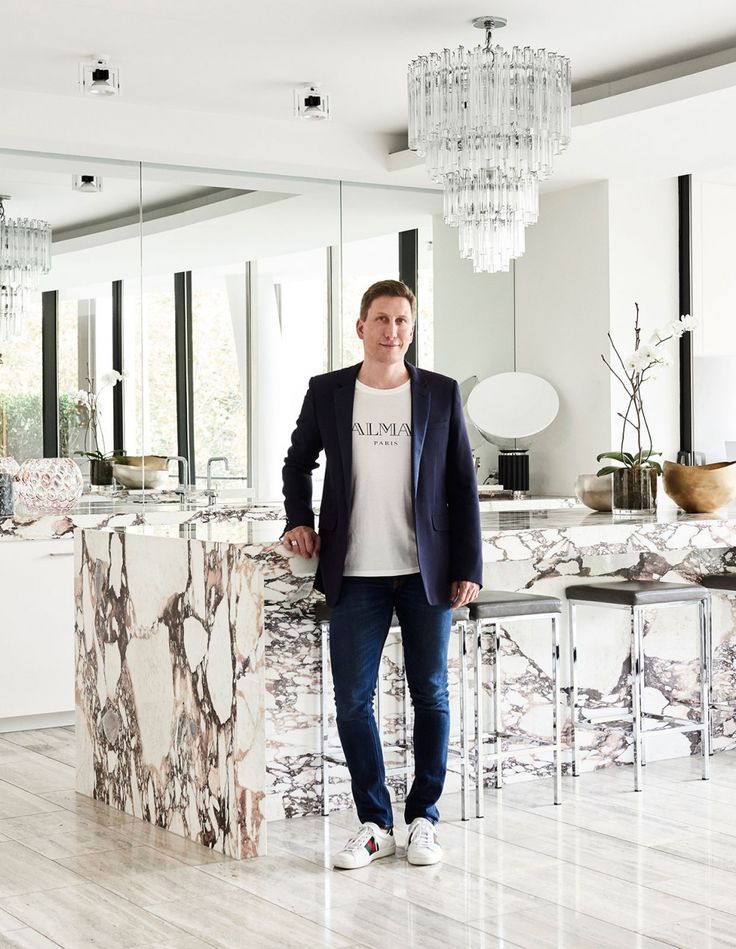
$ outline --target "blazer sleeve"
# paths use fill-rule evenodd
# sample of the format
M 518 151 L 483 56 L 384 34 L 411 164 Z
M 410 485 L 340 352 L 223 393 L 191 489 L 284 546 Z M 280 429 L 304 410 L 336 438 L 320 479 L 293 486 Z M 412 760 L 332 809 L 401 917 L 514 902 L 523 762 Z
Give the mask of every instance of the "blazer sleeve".
M 477 480 L 463 412 L 460 390 L 457 382 L 453 382 L 453 387 L 446 473 L 446 486 L 450 523 L 450 581 L 472 581 L 482 586 L 483 572 L 482 548 Z
M 284 463 L 282 474 L 284 504 L 287 521 L 285 530 L 290 530 L 298 526 L 306 526 L 314 528 L 314 514 L 312 506 L 312 471 L 318 466 L 317 459 L 323 447 L 322 439 L 316 418 L 313 378 L 309 380 L 309 384 Z

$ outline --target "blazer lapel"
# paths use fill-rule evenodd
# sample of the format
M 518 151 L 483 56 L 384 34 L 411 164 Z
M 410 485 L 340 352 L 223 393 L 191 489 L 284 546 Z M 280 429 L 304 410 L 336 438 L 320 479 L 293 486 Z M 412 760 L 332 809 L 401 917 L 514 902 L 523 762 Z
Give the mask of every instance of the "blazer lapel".
M 337 432 L 343 471 L 346 503 L 349 511 L 352 503 L 352 417 L 356 378 L 362 363 L 358 363 L 347 371 L 344 378 L 335 389 L 334 396 L 335 412 Z
M 412 498 L 416 500 L 421 457 L 426 434 L 430 410 L 431 397 L 427 383 L 412 364 L 405 363 L 411 378 L 412 426 Z

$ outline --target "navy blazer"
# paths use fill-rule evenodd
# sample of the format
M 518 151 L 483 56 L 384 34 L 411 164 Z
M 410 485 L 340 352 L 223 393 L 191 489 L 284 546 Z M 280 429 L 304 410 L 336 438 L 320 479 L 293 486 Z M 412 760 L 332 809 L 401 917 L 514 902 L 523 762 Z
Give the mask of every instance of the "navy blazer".
M 459 387 L 454 379 L 406 364 L 411 384 L 412 497 L 419 568 L 429 604 L 449 604 L 451 580 L 482 582 L 482 556 L 477 481 L 463 414 Z M 314 587 L 324 593 L 329 605 L 335 605 L 339 598 L 347 549 L 352 497 L 352 413 L 356 379 L 362 363 L 311 378 L 282 471 L 287 530 L 301 525 L 315 527 L 312 505 L 312 474 L 322 448 L 326 454 L 326 470 L 319 518 L 320 558 Z

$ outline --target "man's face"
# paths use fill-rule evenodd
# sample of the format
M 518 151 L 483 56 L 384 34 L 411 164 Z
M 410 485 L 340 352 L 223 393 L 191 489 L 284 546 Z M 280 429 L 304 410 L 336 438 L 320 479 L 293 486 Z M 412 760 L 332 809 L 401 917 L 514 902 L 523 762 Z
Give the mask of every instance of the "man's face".
M 381 296 L 375 299 L 369 307 L 365 320 L 357 320 L 357 333 L 363 342 L 365 357 L 387 364 L 392 364 L 402 362 L 408 347 L 412 340 L 414 329 L 410 302 L 402 297 Z

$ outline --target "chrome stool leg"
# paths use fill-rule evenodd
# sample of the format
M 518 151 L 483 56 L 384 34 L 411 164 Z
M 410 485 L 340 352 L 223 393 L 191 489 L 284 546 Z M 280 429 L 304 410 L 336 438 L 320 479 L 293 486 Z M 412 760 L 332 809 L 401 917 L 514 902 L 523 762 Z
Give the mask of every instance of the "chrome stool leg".
M 561 764 L 559 720 L 560 712 L 559 673 L 560 647 L 559 630 L 557 618 L 553 616 L 551 620 L 552 629 L 552 728 L 554 748 L 553 752 L 554 768 L 554 804 L 561 804 Z
M 645 626 L 643 610 L 640 610 L 639 643 L 639 660 L 640 664 L 639 687 L 639 704 L 641 723 L 641 730 L 642 738 L 640 748 L 640 757 L 642 770 L 647 763 L 647 746 L 646 737 L 644 733 L 644 725 L 645 713 L 644 700 L 646 669 L 646 659 L 644 647 L 644 634 Z
M 502 730 L 501 721 L 502 716 L 501 707 L 501 674 L 500 670 L 501 652 L 501 627 L 498 620 L 492 620 L 491 625 L 493 631 L 492 646 L 493 703 L 494 710 L 495 754 L 495 787 L 500 790 L 503 785 L 503 765 L 502 742 L 500 736 Z
M 402 645 L 402 655 L 404 682 L 404 696 L 403 700 L 404 708 L 404 755 L 405 777 L 405 798 L 408 797 L 411 785 L 412 773 L 412 741 L 413 719 L 413 708 L 406 669 L 405 656 Z
M 320 627 L 321 637 L 321 678 L 320 701 L 320 739 L 323 793 L 322 798 L 322 816 L 329 816 L 330 811 L 329 790 L 329 768 L 327 760 L 327 747 L 328 729 L 326 699 L 328 664 L 328 638 L 327 634 L 328 624 L 322 623 Z
M 469 758 L 468 725 L 469 713 L 468 690 L 467 648 L 466 624 L 462 622 L 457 624 L 458 628 L 460 681 L 459 686 L 460 721 L 461 763 L 461 817 L 463 821 L 469 819 L 467 796 L 470 763 Z
M 699 602 L 700 660 L 700 677 L 701 721 L 702 725 L 701 738 L 701 746 L 703 762 L 703 780 L 709 780 L 710 776 L 711 736 L 710 709 L 711 700 L 710 695 L 709 666 L 709 631 L 711 624 L 711 607 L 710 600 L 706 599 Z
M 484 762 L 483 751 L 484 739 L 482 709 L 482 621 L 478 620 L 471 626 L 475 653 L 475 687 L 474 691 L 475 711 L 475 779 L 476 801 L 476 817 L 481 819 L 484 815 Z
M 577 604 L 570 602 L 569 607 L 570 689 L 571 752 L 572 773 L 574 777 L 579 776 L 578 762 L 577 733 L 578 696 L 577 687 L 577 673 L 576 616 Z
M 630 611 L 631 635 L 632 710 L 633 714 L 633 742 L 634 776 L 635 791 L 641 791 L 642 775 L 641 766 L 642 732 L 641 685 L 641 660 L 642 638 L 641 634 L 642 620 L 641 609 L 633 606 Z
M 382 654 L 379 661 L 375 695 L 374 701 L 374 705 L 380 744 L 382 748 L 384 744 L 383 705 L 383 699 L 381 685 L 381 669 L 383 662 L 383 656 Z
M 712 757 L 714 753 L 714 742 L 713 729 L 714 723 L 713 710 L 715 706 L 713 701 L 714 693 L 713 683 L 714 671 L 714 655 L 712 625 L 712 601 L 710 596 L 705 602 L 705 646 L 706 676 L 708 685 L 709 699 L 709 753 Z

